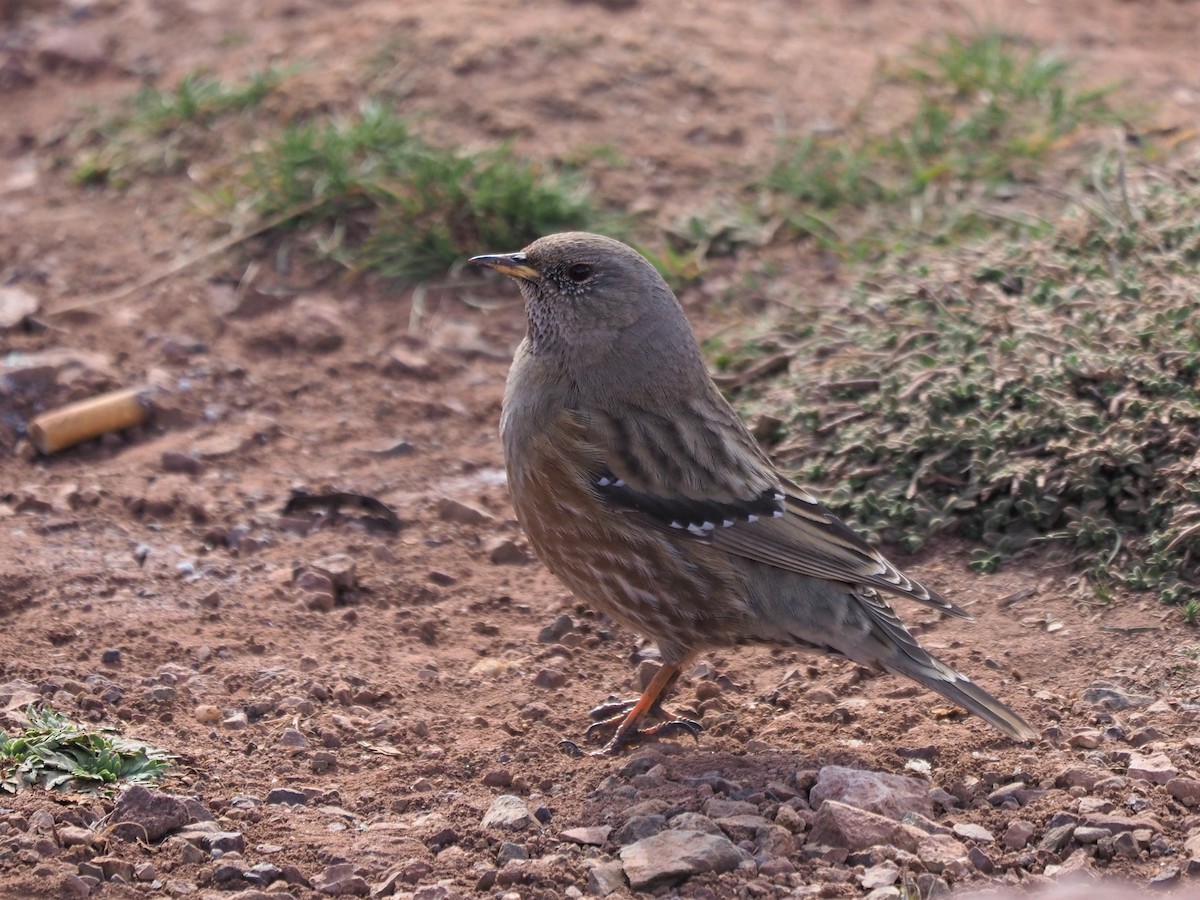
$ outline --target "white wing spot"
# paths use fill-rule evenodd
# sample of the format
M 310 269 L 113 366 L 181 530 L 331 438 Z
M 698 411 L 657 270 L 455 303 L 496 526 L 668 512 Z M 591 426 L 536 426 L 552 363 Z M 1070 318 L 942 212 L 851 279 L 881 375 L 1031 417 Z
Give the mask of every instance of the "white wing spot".
M 754 514 L 749 514 L 746 521 L 752 523 L 758 521 L 758 516 Z
M 774 518 L 779 518 L 783 517 L 784 513 L 782 510 L 775 510 L 772 514 Z
M 606 487 L 611 484 L 611 480 L 607 477 L 602 477 L 598 479 L 597 484 L 602 487 Z
M 782 501 L 786 499 L 785 495 L 782 493 L 776 492 L 772 498 L 777 501 Z
M 733 520 L 724 519 L 721 525 L 726 528 L 731 527 L 735 524 Z
M 674 520 L 670 523 L 670 527 L 678 529 L 682 529 L 684 527 L 682 523 L 676 520 Z
M 613 482 L 613 486 L 618 488 L 625 487 L 625 483 L 622 479 L 618 478 Z

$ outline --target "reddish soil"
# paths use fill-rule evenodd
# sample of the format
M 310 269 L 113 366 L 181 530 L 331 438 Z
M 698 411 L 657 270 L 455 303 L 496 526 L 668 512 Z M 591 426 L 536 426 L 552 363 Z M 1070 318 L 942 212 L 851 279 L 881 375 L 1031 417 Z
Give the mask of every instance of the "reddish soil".
M 180 757 L 163 789 L 195 798 L 246 839 L 245 862 L 295 866 L 309 881 L 343 860 L 373 884 L 412 859 L 427 862 L 397 893 L 440 882 L 454 892 L 553 898 L 588 889 L 589 859 L 617 855 L 615 839 L 596 849 L 559 841 L 564 828 L 625 822 L 625 808 L 649 799 L 698 810 L 706 792 L 687 779 L 716 771 L 769 817 L 825 763 L 902 773 L 915 756 L 929 761 L 932 784 L 966 799 L 938 821 L 981 824 L 999 835 L 1018 816 L 1044 832 L 1054 816 L 1098 795 L 1055 782 L 1074 765 L 1124 777 L 1133 753 L 1163 752 L 1183 777 L 1200 771 L 1200 639 L 1171 611 L 1137 595 L 1089 606 L 1067 573 L 1032 559 L 985 578 L 967 569 L 970 548 L 946 543 L 902 564 L 975 613 L 973 625 L 902 609 L 926 645 L 1008 701 L 1046 734 L 1037 748 L 1017 747 L 904 682 L 798 652 L 742 649 L 711 653 L 679 687 L 677 706 L 704 717 L 702 737 L 606 759 L 566 757 L 556 741 L 581 736 L 591 704 L 637 688 L 642 642 L 579 606 L 525 551 L 506 493 L 497 425 L 506 366 L 524 323 L 511 285 L 462 279 L 414 290 L 312 273 L 252 241 L 122 297 L 63 313 L 184 258 L 215 236 L 212 221 L 191 209 L 191 189 L 210 173 L 135 178 L 128 190 L 79 188 L 60 161 L 71 129 L 89 107 L 107 108 L 148 80 L 168 87 L 196 68 L 231 78 L 265 64 L 306 63 L 268 102 L 279 114 L 352 109 L 365 93 L 389 92 L 439 141 L 489 145 L 503 139 L 532 158 L 571 159 L 608 144 L 626 163 L 590 167 L 598 191 L 662 225 L 719 200 L 771 154 L 777 127 L 836 127 L 864 96 L 879 65 L 944 32 L 987 22 L 1063 48 L 1095 82 L 1119 82 L 1165 126 L 1193 123 L 1200 84 L 1197 3 L 1109 0 L 1091 4 L 695 2 L 306 2 L 92 0 L 35 4 L 6 0 L 0 14 L 0 282 L 35 294 L 47 331 L 0 331 L 6 367 L 39 350 L 62 350 L 83 365 L 44 367 L 0 382 L 0 678 L 10 727 L 30 687 L 55 708 L 163 747 Z M 69 896 L 76 855 L 25 843 L 40 808 L 62 822 L 94 820 L 103 803 L 24 793 L 0 801 L 0 897 Z M 1089 862 L 1089 870 L 1141 885 L 1176 866 L 1184 873 L 1166 889 L 1189 890 L 1187 841 L 1200 819 L 1161 784 L 1127 778 L 1100 791 L 1118 812 L 1154 817 L 1163 831 L 1133 854 Z M 38 412 L 109 388 L 157 385 L 153 423 L 46 458 L 20 444 L 25 421 Z M 845 287 L 803 247 L 776 248 L 778 281 L 727 303 L 738 272 L 728 268 L 681 297 L 704 335 L 758 314 L 769 297 L 803 309 Z M 753 866 L 691 878 L 678 894 L 702 897 L 860 896 L 854 861 L 809 858 L 798 845 L 787 857 L 794 871 L 763 876 Z M 156 883 L 96 886 L 103 898 L 229 889 L 213 882 L 213 861 L 189 862 L 172 847 L 109 840 L 106 852 L 157 867 Z M 997 843 L 986 849 L 995 868 L 946 876 L 955 887 L 1047 882 L 1067 853 L 1020 854 Z M 402 522 L 392 533 L 352 508 L 334 517 L 281 513 L 294 487 L 362 493 L 388 503 Z M 293 573 L 334 554 L 350 557 L 356 581 L 329 611 L 311 608 Z M 498 794 L 517 793 L 547 821 L 514 837 L 479 825 Z M 1083 698 L 1098 680 L 1153 703 L 1119 710 Z M 1019 809 L 986 800 L 989 790 L 1016 780 L 1043 789 Z M 257 804 L 276 786 L 313 788 L 305 807 Z M 497 849 L 508 838 L 529 854 L 497 882 Z M 565 613 L 574 626 L 554 641 L 538 635 Z

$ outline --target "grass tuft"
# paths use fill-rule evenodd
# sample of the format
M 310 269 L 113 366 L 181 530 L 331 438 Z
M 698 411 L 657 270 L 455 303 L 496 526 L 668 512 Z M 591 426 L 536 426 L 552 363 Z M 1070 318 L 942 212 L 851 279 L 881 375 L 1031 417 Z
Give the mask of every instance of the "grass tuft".
M 1117 120 L 1107 101 L 1109 89 L 1077 90 L 1069 63 L 1054 54 L 1024 47 L 1004 35 L 989 32 L 966 38 L 948 37 L 942 45 L 919 52 L 917 62 L 891 77 L 893 82 L 915 89 L 915 105 L 911 113 L 882 134 L 868 134 L 864 128 L 845 134 L 783 139 L 775 166 L 761 183 L 787 230 L 859 256 L 875 254 L 882 236 L 918 231 L 943 240 L 989 231 L 997 221 L 977 209 L 999 187 L 1034 180 L 1037 164 L 1087 125 Z M 890 210 L 865 220 L 861 212 L 881 206 Z M 858 217 L 855 222 L 829 218 L 832 213 Z M 858 117 L 864 119 L 872 109 L 869 101 Z
M 52 710 L 29 707 L 25 712 L 30 724 L 21 733 L 10 736 L 0 730 L 0 789 L 12 793 L 29 786 L 39 786 L 45 790 L 104 791 L 119 783 L 151 784 L 161 779 L 169 765 L 170 754 L 146 744 L 81 726 Z
M 218 148 L 210 126 L 221 117 L 254 109 L 281 83 L 284 75 L 280 70 L 268 69 L 251 74 L 245 82 L 228 83 L 196 73 L 184 77 L 175 88 L 167 90 L 146 86 L 126 101 L 118 113 L 100 123 L 88 123 L 71 140 L 78 148 L 74 155 L 72 177 L 78 184 L 126 188 L 138 174 L 159 175 L 177 173 L 186 168 L 188 161 Z
M 465 256 L 483 249 L 513 250 L 548 232 L 593 227 L 598 215 L 583 185 L 565 175 L 517 158 L 507 147 L 477 152 L 435 147 L 415 133 L 408 122 L 382 106 L 370 104 L 353 120 L 322 123 L 313 122 L 287 127 L 250 161 L 248 184 L 256 211 L 265 218 L 301 208 L 308 210 L 299 223 L 322 235 L 315 242 L 325 255 L 350 268 L 405 279 L 418 279 L 442 272 Z

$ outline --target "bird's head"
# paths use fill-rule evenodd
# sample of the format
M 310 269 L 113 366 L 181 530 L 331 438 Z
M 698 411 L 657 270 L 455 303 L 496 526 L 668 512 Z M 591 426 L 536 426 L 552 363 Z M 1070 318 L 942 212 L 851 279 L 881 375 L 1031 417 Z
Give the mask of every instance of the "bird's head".
M 473 257 L 471 262 L 506 274 L 518 282 L 525 304 L 529 328 L 530 351 L 536 354 L 561 354 L 576 366 L 614 365 L 623 360 L 640 363 L 639 368 L 653 367 L 653 354 L 694 353 L 695 342 L 676 298 L 651 264 L 634 249 L 610 238 L 581 231 L 544 236 L 517 253 Z

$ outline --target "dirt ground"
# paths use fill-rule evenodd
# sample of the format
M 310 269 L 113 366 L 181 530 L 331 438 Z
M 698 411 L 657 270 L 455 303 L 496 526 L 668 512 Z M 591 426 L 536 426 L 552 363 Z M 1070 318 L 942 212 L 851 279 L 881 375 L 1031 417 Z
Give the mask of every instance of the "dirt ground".
M 1036 748 L 1015 746 L 901 681 L 792 651 L 735 650 L 712 653 L 680 684 L 676 706 L 704 718 L 702 737 L 606 759 L 566 757 L 557 740 L 580 737 L 593 703 L 636 690 L 651 648 L 583 608 L 529 556 L 507 499 L 497 427 L 505 370 L 524 323 L 513 287 L 459 276 L 420 291 L 286 266 L 268 245 L 251 242 L 114 300 L 102 298 L 220 237 L 191 203 L 205 171 L 138 179 L 125 191 L 76 187 L 60 162 L 65 138 L 89 107 L 107 108 L 146 81 L 169 86 L 196 69 L 231 78 L 270 63 L 305 62 L 270 101 L 286 112 L 353 109 L 364 91 L 389 92 L 439 141 L 489 145 L 502 139 L 536 159 L 572 159 L 609 145 L 629 164 L 594 166 L 597 191 L 663 226 L 732 192 L 743 170 L 770 157 L 777 128 L 836 128 L 863 97 L 879 65 L 944 32 L 991 24 L 1064 48 L 1095 82 L 1117 82 L 1162 125 L 1194 125 L 1200 97 L 1200 3 L 1104 0 L 1092 4 L 671 0 L 438 0 L 234 3 L 229 0 L 3 2 L 0 13 L 0 284 L 36 295 L 46 330 L 0 330 L 0 706 L 17 710 L 34 695 L 84 720 L 108 723 L 180 757 L 163 789 L 193 797 L 245 840 L 242 862 L 296 867 L 286 892 L 312 898 L 320 875 L 338 862 L 397 893 L 554 897 L 588 894 L 591 865 L 616 857 L 629 807 L 697 810 L 712 795 L 751 802 L 770 819 L 786 804 L 802 814 L 785 864 L 750 864 L 651 891 L 690 897 L 863 896 L 857 876 L 872 858 L 805 854 L 805 791 L 824 764 L 913 774 L 913 766 L 959 801 L 937 808 L 937 822 L 980 824 L 1000 836 L 1017 817 L 1036 827 L 1030 850 L 984 845 L 989 863 L 941 874 L 953 888 L 1052 882 L 1073 848 L 1035 849 L 1057 815 L 1085 816 L 1081 803 L 1154 822 L 1150 839 L 1126 855 L 1087 851 L 1078 869 L 1177 892 L 1200 889 L 1183 843 L 1200 831 L 1200 812 L 1164 784 L 1174 773 L 1135 771 L 1159 752 L 1184 780 L 1200 775 L 1200 636 L 1146 597 L 1122 596 L 1105 608 L 1082 602 L 1069 574 L 1032 558 L 985 578 L 967 569 L 970 547 L 946 543 L 900 563 L 977 616 L 971 624 L 902 609 L 926 645 L 1018 708 L 1045 736 Z M 0 803 L 0 897 L 79 896 L 68 876 L 88 853 L 32 839 L 38 810 L 50 810 L 57 826 L 92 823 L 108 806 L 26 793 Z M 32 414 L 107 388 L 156 386 L 153 423 L 46 458 L 27 452 L 22 431 Z M 770 298 L 805 308 L 846 287 L 801 246 L 778 249 L 777 284 L 724 304 L 704 282 L 681 297 L 701 335 L 760 314 Z M 87 850 L 154 865 L 153 880 L 95 885 L 92 896 L 189 895 L 243 888 L 171 845 L 112 840 Z M 355 508 L 336 516 L 282 512 L 292 488 L 365 494 L 389 504 L 401 521 L 394 532 Z M 480 824 L 498 794 L 521 796 L 538 821 L 511 835 Z M 353 566 L 353 582 L 329 609 L 296 573 Z M 565 829 L 613 825 L 598 847 L 560 839 Z M 303 806 L 262 802 L 277 787 L 303 789 Z M 988 794 L 1016 781 L 1029 790 L 1008 802 Z M 926 896 L 939 882 L 916 865 L 910 875 Z

